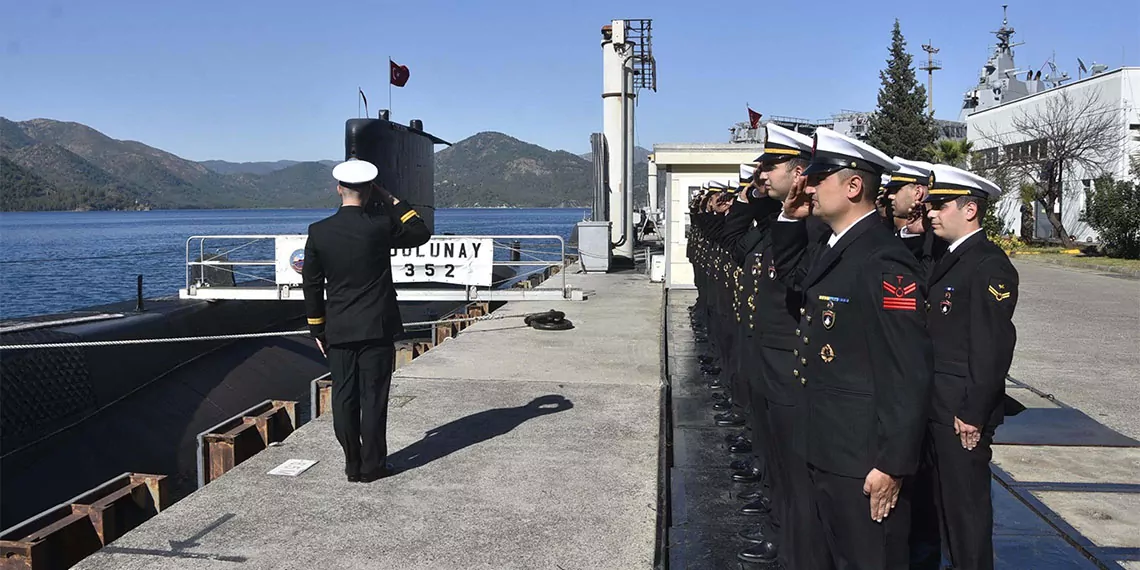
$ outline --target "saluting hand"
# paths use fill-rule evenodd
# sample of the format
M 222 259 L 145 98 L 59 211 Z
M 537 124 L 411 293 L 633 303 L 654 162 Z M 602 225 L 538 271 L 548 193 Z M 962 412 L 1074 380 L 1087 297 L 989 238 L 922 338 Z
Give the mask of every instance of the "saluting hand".
M 981 431 L 976 427 L 966 423 L 955 417 L 954 422 L 955 433 L 959 435 L 964 449 L 972 450 L 980 443 Z
M 865 495 L 869 496 L 871 518 L 877 522 L 881 522 L 897 504 L 902 480 L 891 476 L 876 469 L 873 470 L 867 475 L 863 489 Z
M 783 204 L 783 215 L 788 218 L 795 219 L 804 219 L 811 215 L 812 208 L 812 200 L 810 195 L 805 192 L 807 177 L 801 176 L 797 178 Z

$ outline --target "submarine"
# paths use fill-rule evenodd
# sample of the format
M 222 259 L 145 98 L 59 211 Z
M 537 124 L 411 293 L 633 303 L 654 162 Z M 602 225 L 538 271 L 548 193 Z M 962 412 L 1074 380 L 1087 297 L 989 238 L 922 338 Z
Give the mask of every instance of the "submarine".
M 2 350 L 0 359 L 0 528 L 10 528 L 127 471 L 166 474 L 172 503 L 196 489 L 198 434 L 268 399 L 308 402 L 312 379 L 327 373 L 327 363 L 310 338 L 301 335 L 166 343 Z M 294 331 L 305 329 L 303 304 L 297 294 L 290 300 L 142 298 L 140 285 L 138 299 L 55 314 L 16 318 L 0 322 L 0 345 L 66 343 Z M 425 131 L 419 119 L 403 125 L 390 121 L 386 110 L 376 118 L 349 118 L 345 124 L 345 157 L 372 161 L 380 171 L 378 182 L 415 208 L 435 234 L 434 156 L 435 146 L 451 144 Z M 464 305 L 458 301 L 401 301 L 400 312 L 405 323 L 434 319 Z M 200 267 L 197 277 L 223 281 L 235 288 L 251 287 L 216 267 Z M 508 287 L 514 274 L 513 268 L 495 266 L 494 282 Z M 447 288 L 445 284 L 401 283 L 399 288 Z M 309 420 L 307 406 L 297 406 L 297 425 Z M 402 340 L 417 339 L 417 331 L 408 331 Z

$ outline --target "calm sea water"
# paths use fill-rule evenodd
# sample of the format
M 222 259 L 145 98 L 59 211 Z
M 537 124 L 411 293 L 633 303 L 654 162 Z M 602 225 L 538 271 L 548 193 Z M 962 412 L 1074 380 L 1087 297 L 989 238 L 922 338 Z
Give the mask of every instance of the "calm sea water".
M 0 214 L 0 318 L 60 312 L 131 299 L 135 296 L 137 275 L 143 275 L 145 297 L 174 296 L 185 284 L 186 239 L 193 235 L 278 234 L 306 233 L 308 225 L 331 214 L 333 210 L 179 210 L 142 212 L 45 212 Z M 568 239 L 575 223 L 589 216 L 586 209 L 442 209 L 435 212 L 435 234 L 480 235 L 522 235 L 553 234 Z M 233 240 L 218 243 L 214 252 L 227 251 L 231 260 L 273 259 L 272 241 Z

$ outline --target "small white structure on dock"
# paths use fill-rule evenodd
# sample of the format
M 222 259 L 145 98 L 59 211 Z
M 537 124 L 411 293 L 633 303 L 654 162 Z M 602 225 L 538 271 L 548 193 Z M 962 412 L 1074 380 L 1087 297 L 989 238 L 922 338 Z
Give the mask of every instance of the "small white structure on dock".
M 753 162 L 763 151 L 763 144 L 699 143 L 684 143 L 680 144 L 655 144 L 650 168 L 656 167 L 656 183 L 664 202 L 666 225 L 664 229 L 665 239 L 665 288 L 691 289 L 695 287 L 692 267 L 687 257 L 688 230 L 690 225 L 689 210 L 690 196 L 705 183 L 714 180 L 735 186 L 738 182 L 740 164 Z

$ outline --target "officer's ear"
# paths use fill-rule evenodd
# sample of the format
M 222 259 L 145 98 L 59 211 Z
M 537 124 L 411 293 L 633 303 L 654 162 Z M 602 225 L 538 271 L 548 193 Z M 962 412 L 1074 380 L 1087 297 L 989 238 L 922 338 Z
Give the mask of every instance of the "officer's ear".
M 864 182 L 861 176 L 857 172 L 851 171 L 847 171 L 848 177 L 844 184 L 846 188 L 846 197 L 851 200 L 858 202 L 863 198 Z

